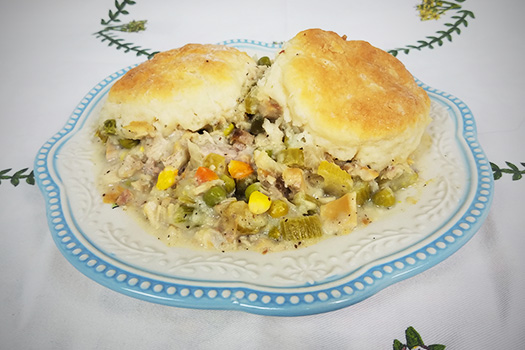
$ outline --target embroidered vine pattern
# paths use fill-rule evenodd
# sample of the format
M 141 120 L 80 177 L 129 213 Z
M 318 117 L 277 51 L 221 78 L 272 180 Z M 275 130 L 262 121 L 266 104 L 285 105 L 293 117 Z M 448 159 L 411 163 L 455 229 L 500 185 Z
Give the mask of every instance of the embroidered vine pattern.
M 437 350 L 445 350 L 446 346 L 439 344 L 425 345 L 421 336 L 412 326 L 411 326 L 406 329 L 405 334 L 406 342 L 404 343 L 397 339 L 394 340 L 393 345 L 393 350 L 406 350 L 414 349 Z
M 466 0 L 443 1 L 435 0 L 422 0 L 421 4 L 416 6 L 419 16 L 422 21 L 431 20 L 439 20 L 446 12 L 455 11 L 457 12 L 450 18 L 454 20 L 452 23 L 444 23 L 444 29 L 438 31 L 433 35 L 426 36 L 424 40 L 418 40 L 416 44 L 412 44 L 399 48 L 388 50 L 394 57 L 401 53 L 407 54 L 413 50 L 420 50 L 424 48 L 432 49 L 436 46 L 442 46 L 447 40 L 451 42 L 454 35 L 460 35 L 462 27 L 468 27 L 468 19 L 475 19 L 474 12 L 462 8 L 461 4 Z M 145 49 L 138 45 L 126 41 L 118 36 L 115 32 L 137 32 L 145 30 L 146 20 L 138 21 L 132 21 L 126 24 L 121 24 L 120 16 L 129 14 L 125 7 L 136 4 L 136 1 L 130 0 L 114 1 L 115 9 L 108 10 L 108 19 L 101 19 L 101 25 L 106 26 L 93 34 L 107 44 L 125 52 L 134 52 L 137 56 L 144 55 L 149 59 L 159 52 L 149 49 Z
M 393 49 L 388 51 L 390 53 L 394 56 L 397 56 L 400 52 L 407 54 L 413 50 L 420 50 L 424 48 L 432 49 L 436 46 L 442 46 L 446 40 L 452 43 L 453 36 L 461 34 L 461 27 L 468 27 L 468 19 L 474 19 L 475 17 L 473 12 L 462 8 L 459 4 L 464 2 L 466 0 L 455 0 L 455 2 L 428 0 L 423 0 L 421 4 L 416 7 L 419 11 L 419 15 L 422 21 L 429 20 L 437 20 L 444 14 L 449 11 L 456 11 L 456 14 L 451 16 L 451 19 L 456 20 L 451 23 L 444 23 L 445 29 L 437 31 L 434 35 L 426 36 L 424 40 L 418 40 L 416 44 L 406 45 L 405 47 Z
M 93 34 L 111 47 L 112 46 L 119 50 L 123 50 L 124 53 L 132 52 L 139 56 L 143 55 L 150 59 L 158 52 L 143 48 L 139 45 L 134 44 L 125 40 L 117 35 L 118 32 L 123 32 L 134 33 L 146 30 L 146 20 L 141 20 L 137 21 L 133 20 L 122 25 L 119 17 L 122 15 L 128 15 L 129 13 L 125 8 L 128 6 L 134 5 L 136 2 L 132 0 L 122 0 L 121 2 L 115 0 L 115 10 L 108 10 L 108 19 L 101 19 L 100 24 L 105 27 Z
M 493 173 L 494 180 L 497 180 L 501 178 L 503 174 L 512 174 L 512 180 L 515 181 L 522 179 L 522 178 L 525 173 L 525 166 L 525 162 L 520 162 L 521 165 L 524 169 L 524 170 L 520 170 L 516 165 L 510 162 L 506 161 L 505 164 L 509 167 L 507 168 L 502 168 L 496 164 L 491 162 L 490 162 Z
M 14 187 L 18 186 L 21 180 L 25 180 L 26 183 L 30 185 L 34 185 L 35 181 L 34 174 L 32 170 L 28 173 L 29 168 L 25 168 L 15 172 L 14 174 L 10 175 L 8 174 L 12 171 L 12 167 L 1 171 L 0 172 L 0 185 L 2 182 L 2 180 L 8 180 Z

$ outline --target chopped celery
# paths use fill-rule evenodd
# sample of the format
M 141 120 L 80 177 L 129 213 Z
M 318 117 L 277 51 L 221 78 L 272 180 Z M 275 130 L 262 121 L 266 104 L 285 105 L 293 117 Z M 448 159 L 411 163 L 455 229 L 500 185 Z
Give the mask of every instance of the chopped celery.
M 100 131 L 102 130 L 96 130 L 95 135 L 96 136 L 104 143 L 106 143 L 108 138 L 108 136 L 102 132 Z
M 280 224 L 279 230 L 284 240 L 293 241 L 300 241 L 306 239 L 320 237 L 323 233 L 321 227 L 321 222 L 318 215 L 312 216 L 303 216 L 284 219 L 281 219 Z
M 119 143 L 123 148 L 130 149 L 134 147 L 140 143 L 140 140 L 128 139 L 119 139 L 118 141 Z
M 300 148 L 287 148 L 278 154 L 277 157 L 278 162 L 282 163 L 289 166 L 304 166 L 304 153 L 302 149 Z
M 278 226 L 275 226 L 271 228 L 268 233 L 268 237 L 273 239 L 275 240 L 279 240 L 281 237 L 281 233 L 279 230 Z
M 372 194 L 372 201 L 375 205 L 383 207 L 390 207 L 394 205 L 396 201 L 395 195 L 391 188 L 389 187 L 384 187 Z
M 369 182 L 359 180 L 355 180 L 353 184 L 353 190 L 356 194 L 356 201 L 357 205 L 362 205 L 367 201 L 370 199 L 371 192 Z
M 224 156 L 214 153 L 210 153 L 204 158 L 203 165 L 203 166 L 212 170 L 216 173 L 218 174 L 222 174 L 225 172 L 226 166 L 226 161 Z
M 102 129 L 102 133 L 106 135 L 116 135 L 116 120 L 114 119 L 109 119 L 104 121 Z
M 182 204 L 176 208 L 174 213 L 173 220 L 174 223 L 179 223 L 184 222 L 193 214 L 194 208 L 190 206 Z
M 382 186 L 386 186 L 390 187 L 393 191 L 397 191 L 404 188 L 408 187 L 416 182 L 418 178 L 418 174 L 411 168 L 407 167 L 400 175 L 392 179 L 386 180 L 380 180 L 379 184 Z
M 351 175 L 347 172 L 340 168 L 337 164 L 326 161 L 322 161 L 318 168 L 317 173 L 324 178 L 324 184 L 323 186 L 326 192 L 334 195 L 341 196 L 351 191 L 353 187 L 353 181 Z

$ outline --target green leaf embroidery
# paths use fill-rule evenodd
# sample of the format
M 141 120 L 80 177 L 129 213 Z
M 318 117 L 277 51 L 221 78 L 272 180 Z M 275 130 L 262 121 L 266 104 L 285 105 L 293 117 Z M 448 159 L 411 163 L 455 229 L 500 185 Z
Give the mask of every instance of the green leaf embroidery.
M 395 339 L 393 343 L 393 350 L 408 350 L 413 349 L 418 347 L 429 350 L 444 350 L 446 347 L 440 344 L 434 344 L 426 346 L 424 344 L 422 338 L 418 332 L 414 328 L 410 326 L 405 330 L 406 344 L 401 343 L 401 341 Z
M 30 169 L 26 168 L 25 168 L 15 172 L 12 176 L 7 174 L 12 170 L 12 168 L 8 168 L 1 171 L 0 172 L 0 185 L 2 182 L 2 180 L 9 180 L 10 183 L 15 187 L 19 185 L 21 180 L 25 179 L 25 182 L 30 185 L 34 185 L 35 184 L 34 173 L 35 172 L 31 171 L 27 174 L 25 173 Z
M 490 162 L 493 173 L 493 176 L 495 180 L 497 180 L 501 178 L 504 173 L 507 174 L 512 174 L 512 180 L 515 181 L 522 179 L 523 175 L 525 174 L 525 170 L 521 170 L 514 164 L 510 162 L 506 161 L 505 160 L 505 164 L 509 167 L 507 168 L 502 168 L 496 164 L 491 162 Z M 525 162 L 520 162 L 521 166 L 525 167 Z
M 137 45 L 130 43 L 123 43 L 124 39 L 116 37 L 114 34 L 110 34 L 107 30 L 102 30 L 94 34 L 98 37 L 102 39 L 101 42 L 107 42 L 109 46 L 115 46 L 117 50 L 123 49 L 125 53 L 130 52 L 135 52 L 137 56 L 145 55 L 150 59 L 159 51 L 152 51 L 149 49 L 144 49 Z
M 144 55 L 151 59 L 159 51 L 153 51 L 149 49 L 145 49 L 138 45 L 128 42 L 124 42 L 124 39 L 115 35 L 114 32 L 124 32 L 137 33 L 135 32 L 145 31 L 147 20 L 131 21 L 125 24 L 120 24 L 121 20 L 117 17 L 121 15 L 129 15 L 128 11 L 123 8 L 128 5 L 133 5 L 137 2 L 129 0 L 124 0 L 120 2 L 116 0 L 114 4 L 117 11 L 108 10 L 108 20 L 102 19 L 100 23 L 106 27 L 93 34 L 103 42 L 107 42 L 108 46 L 113 46 L 118 50 L 122 50 L 125 52 L 133 52 L 138 56 Z M 108 26 L 111 24 L 115 24 L 118 23 L 119 25 Z
M 115 6 L 117 10 L 118 11 L 114 12 L 111 10 L 108 11 L 108 15 L 109 19 L 107 20 L 101 19 L 101 24 L 104 25 L 108 25 L 114 22 L 120 23 L 119 15 L 126 15 L 130 13 L 124 9 L 126 5 L 134 5 L 135 1 L 128 0 L 124 0 L 120 3 L 116 0 L 115 1 Z
M 438 344 L 435 344 L 427 346 L 427 349 L 430 350 L 444 350 L 446 347 L 444 345 Z
M 412 327 L 408 327 L 405 332 L 407 344 L 406 344 L 409 349 L 411 349 L 417 346 L 424 346 L 423 340 L 422 339 L 419 333 Z
M 405 347 L 399 340 L 395 339 L 393 345 L 393 350 L 404 350 Z
M 446 30 L 440 30 L 435 33 L 438 34 L 425 37 L 429 40 L 417 40 L 418 45 L 407 45 L 402 48 L 397 48 L 387 51 L 394 56 L 397 56 L 400 51 L 407 55 L 412 50 L 420 50 L 424 48 L 434 49 L 435 45 L 442 46 L 445 39 L 452 43 L 453 34 L 461 34 L 460 26 L 468 27 L 468 23 L 467 18 L 475 18 L 474 13 L 468 10 L 461 9 L 461 5 L 452 2 L 431 0 L 423 0 L 422 4 L 417 6 L 422 20 L 437 19 L 446 12 L 451 10 L 456 11 L 457 14 L 450 17 L 456 22 L 444 24 Z M 464 1 L 454 0 L 458 3 L 462 3 Z

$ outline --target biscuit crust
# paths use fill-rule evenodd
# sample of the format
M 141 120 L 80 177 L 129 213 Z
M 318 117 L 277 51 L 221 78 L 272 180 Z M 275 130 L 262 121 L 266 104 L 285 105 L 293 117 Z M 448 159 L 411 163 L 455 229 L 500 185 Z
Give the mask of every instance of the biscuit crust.
M 398 59 L 364 41 L 349 41 L 333 32 L 316 29 L 309 29 L 299 33 L 285 45 L 268 74 L 260 84 L 260 99 L 269 97 L 285 108 L 285 118 L 297 125 L 303 127 L 315 136 L 318 144 L 325 147 L 329 153 L 343 159 L 356 159 L 376 168 L 382 168 L 393 161 L 403 161 L 416 147 L 429 120 L 430 101 L 425 91 L 417 85 L 413 77 Z
M 249 87 L 249 82 L 256 78 L 256 63 L 245 53 L 234 48 L 220 45 L 188 44 L 180 48 L 159 53 L 149 60 L 132 69 L 114 84 L 110 91 L 102 113 L 103 118 L 115 118 L 123 127 L 133 121 L 149 122 L 159 128 L 165 135 L 178 128 L 194 131 L 202 128 L 209 124 L 213 125 L 232 117 L 240 100 Z

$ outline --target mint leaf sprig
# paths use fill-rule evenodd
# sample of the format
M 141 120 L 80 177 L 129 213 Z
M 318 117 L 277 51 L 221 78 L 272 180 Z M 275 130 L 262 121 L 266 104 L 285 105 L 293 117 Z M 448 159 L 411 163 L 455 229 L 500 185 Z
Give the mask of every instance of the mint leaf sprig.
M 508 174 L 512 174 L 512 180 L 515 181 L 522 179 L 523 175 L 525 174 L 525 162 L 520 162 L 521 166 L 523 166 L 524 170 L 519 170 L 518 166 L 510 162 L 507 161 L 505 162 L 508 167 L 509 168 L 500 168 L 497 164 L 490 162 L 493 173 L 494 180 L 497 180 L 501 178 L 503 174 L 504 173 Z
M 2 182 L 2 180 L 9 180 L 12 185 L 16 187 L 20 184 L 20 181 L 25 179 L 25 182 L 30 185 L 34 185 L 35 183 L 34 173 L 35 172 L 31 171 L 27 174 L 25 173 L 30 169 L 26 168 L 25 168 L 15 172 L 12 176 L 8 174 L 12 169 L 13 168 L 10 168 L 0 171 L 0 185 Z
M 406 329 L 405 333 L 406 343 L 404 344 L 397 339 L 394 340 L 393 345 L 393 350 L 409 350 L 418 348 L 428 350 L 445 350 L 446 346 L 439 344 L 425 345 L 419 333 L 411 326 Z

